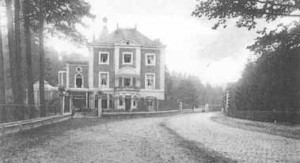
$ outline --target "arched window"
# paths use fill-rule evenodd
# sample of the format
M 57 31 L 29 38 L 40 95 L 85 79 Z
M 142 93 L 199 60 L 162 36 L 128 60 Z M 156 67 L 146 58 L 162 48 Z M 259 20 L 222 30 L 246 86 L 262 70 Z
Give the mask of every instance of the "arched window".
M 77 74 L 75 77 L 75 87 L 78 88 L 83 88 L 83 78 L 81 74 Z

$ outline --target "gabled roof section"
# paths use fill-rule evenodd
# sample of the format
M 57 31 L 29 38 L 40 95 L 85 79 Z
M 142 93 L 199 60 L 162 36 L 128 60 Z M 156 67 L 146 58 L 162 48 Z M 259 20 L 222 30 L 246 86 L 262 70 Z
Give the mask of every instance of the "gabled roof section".
M 148 38 L 137 30 L 136 28 L 118 28 L 118 29 L 111 33 L 105 37 L 102 37 L 95 41 L 95 44 L 104 44 L 111 45 L 120 43 L 125 42 L 129 42 L 129 46 L 131 42 L 132 43 L 136 45 L 139 45 L 149 47 L 159 47 L 163 46 L 160 42 L 159 40 L 152 40 Z

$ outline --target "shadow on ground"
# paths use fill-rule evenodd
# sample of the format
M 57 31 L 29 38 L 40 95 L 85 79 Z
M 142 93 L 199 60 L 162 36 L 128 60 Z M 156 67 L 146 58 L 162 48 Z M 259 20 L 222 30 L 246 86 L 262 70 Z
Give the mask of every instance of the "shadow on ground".
M 208 149 L 202 144 L 196 141 L 186 139 L 177 133 L 177 132 L 170 128 L 164 122 L 160 124 L 160 126 L 166 129 L 170 134 L 174 136 L 175 140 L 176 139 L 179 146 L 183 148 L 181 149 L 187 150 L 186 152 L 187 154 L 191 154 L 191 157 L 199 162 L 212 163 L 229 163 L 236 162 L 232 160 L 223 156 L 220 154 L 214 151 L 212 151 Z

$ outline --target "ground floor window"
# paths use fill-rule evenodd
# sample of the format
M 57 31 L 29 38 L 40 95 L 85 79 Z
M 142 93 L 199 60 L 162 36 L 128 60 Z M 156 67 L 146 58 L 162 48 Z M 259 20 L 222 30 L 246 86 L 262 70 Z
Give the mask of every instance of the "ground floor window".
M 133 100 L 133 105 L 135 108 L 136 104 L 136 100 Z
M 102 109 L 107 109 L 108 107 L 107 103 L 107 99 L 102 99 L 101 103 Z
M 146 105 L 151 108 L 154 106 L 154 101 L 152 100 L 147 100 Z
M 121 98 L 119 98 L 119 106 L 123 106 L 123 99 Z

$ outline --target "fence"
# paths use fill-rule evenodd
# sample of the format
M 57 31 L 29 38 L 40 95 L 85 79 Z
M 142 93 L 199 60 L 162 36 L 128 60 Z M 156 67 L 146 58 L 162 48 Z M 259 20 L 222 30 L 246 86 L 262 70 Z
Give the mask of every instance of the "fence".
M 60 106 L 59 104 L 51 105 L 26 105 L 8 104 L 0 104 L 0 123 L 10 122 L 36 118 L 41 116 L 41 110 L 44 109 L 46 114 L 45 118 L 46 117 L 60 114 Z

